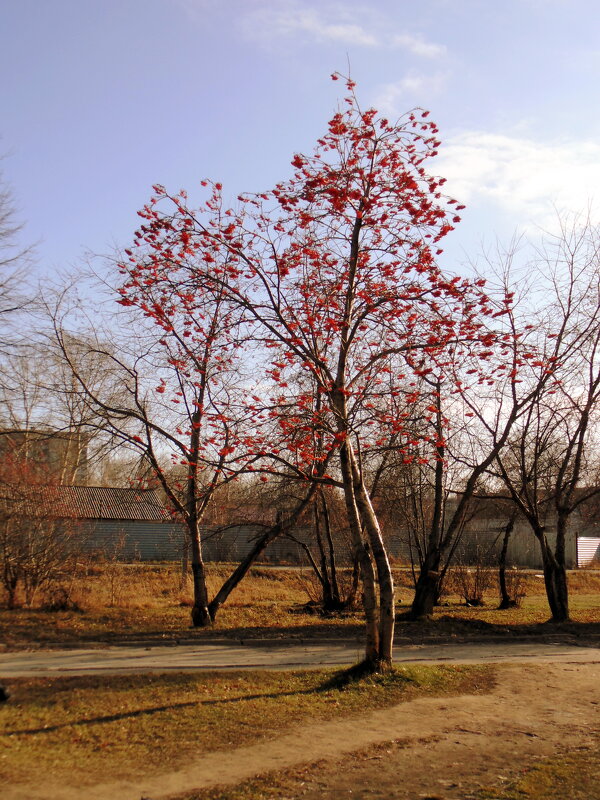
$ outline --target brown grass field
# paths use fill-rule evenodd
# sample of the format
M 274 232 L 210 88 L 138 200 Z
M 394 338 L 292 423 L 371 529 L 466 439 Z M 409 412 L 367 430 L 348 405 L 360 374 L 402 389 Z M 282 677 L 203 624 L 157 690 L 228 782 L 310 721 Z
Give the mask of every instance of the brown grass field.
M 191 593 L 189 585 L 183 586 L 178 566 L 170 564 L 105 564 L 82 570 L 68 587 L 72 608 L 65 610 L 49 610 L 48 598 L 41 598 L 34 608 L 0 609 L 0 641 L 7 648 L 103 643 L 114 641 L 134 641 L 193 640 L 206 637 L 251 638 L 361 637 L 363 630 L 362 610 L 331 616 L 320 615 L 306 603 L 315 595 L 314 583 L 308 571 L 267 567 L 254 567 L 221 609 L 213 626 L 207 629 L 192 629 L 190 618 Z M 461 597 L 450 589 L 430 621 L 414 623 L 403 619 L 412 599 L 412 579 L 409 569 L 396 569 L 398 606 L 397 641 L 416 641 L 439 636 L 489 636 L 539 635 L 559 631 L 575 635 L 600 634 L 600 570 L 573 570 L 569 576 L 572 622 L 561 626 L 546 625 L 549 615 L 542 577 L 534 572 L 522 572 L 522 586 L 525 596 L 520 608 L 498 611 L 498 590 L 492 587 L 485 596 L 485 606 L 467 607 Z M 231 565 L 209 565 L 211 591 L 215 591 L 231 569 Z

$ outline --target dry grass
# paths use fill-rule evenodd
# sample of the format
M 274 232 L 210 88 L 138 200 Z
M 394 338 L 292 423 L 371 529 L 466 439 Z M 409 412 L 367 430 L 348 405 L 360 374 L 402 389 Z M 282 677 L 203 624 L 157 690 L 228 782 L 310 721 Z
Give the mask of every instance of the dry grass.
M 470 788 L 466 782 L 462 784 L 462 791 L 468 800 L 600 800 L 600 784 L 597 779 L 600 769 L 600 743 L 596 734 L 586 745 L 575 750 L 543 759 L 527 769 L 515 780 L 510 780 L 497 787 L 484 789 Z M 329 778 L 331 770 L 340 769 L 340 763 L 326 761 L 271 772 L 232 786 L 221 786 L 179 795 L 177 800 L 299 800 L 304 797 L 336 797 Z M 383 796 L 381 785 L 364 785 L 364 774 L 360 772 L 364 765 L 375 760 L 393 758 L 395 753 L 404 749 L 409 742 L 401 738 L 393 741 L 371 746 L 365 750 L 352 752 L 352 759 L 345 764 L 346 771 L 355 773 L 356 788 L 348 797 Z M 426 800 L 443 800 L 446 794 L 418 795 Z
M 327 618 L 308 612 L 305 575 L 294 570 L 255 567 L 237 588 L 219 612 L 215 625 L 208 629 L 192 629 L 190 620 L 191 588 L 182 586 L 178 565 L 107 564 L 97 565 L 76 577 L 71 585 L 71 598 L 78 610 L 52 611 L 34 609 L 0 610 L 0 640 L 10 648 L 38 643 L 42 645 L 115 641 L 199 639 L 224 636 L 233 638 L 341 636 L 358 638 L 363 636 L 363 619 L 360 611 Z M 411 576 L 408 570 L 396 570 L 399 619 L 397 627 L 397 640 L 419 640 L 431 636 L 533 633 L 547 633 L 549 629 L 544 625 L 549 616 L 542 577 L 534 572 L 523 573 L 523 587 L 526 595 L 521 608 L 499 611 L 497 591 L 491 590 L 484 596 L 485 606 L 469 609 L 458 595 L 447 595 L 431 621 L 415 624 L 402 619 L 402 613 L 409 609 L 413 593 Z M 600 633 L 600 571 L 580 570 L 569 573 L 573 625 L 558 627 L 566 633 Z M 229 565 L 209 565 L 209 587 L 213 593 L 233 568 Z
M 0 709 L 0 783 L 25 784 L 35 775 L 44 775 L 47 781 L 83 785 L 105 778 L 108 758 L 112 779 L 127 778 L 174 770 L 198 754 L 275 737 L 299 722 L 356 715 L 424 695 L 456 694 L 492 690 L 495 671 L 490 667 L 434 667 L 412 666 L 358 680 L 349 679 L 347 673 L 330 670 L 295 672 L 261 672 L 178 674 L 14 680 L 10 686 L 14 698 Z
M 586 745 L 572 751 L 541 760 L 517 779 L 500 788 L 487 789 L 473 794 L 473 800 L 567 800 L 600 800 L 600 783 L 597 778 L 600 773 L 600 740 L 596 733 Z
M 145 639 L 171 639 L 231 635 L 247 637 L 264 632 L 268 635 L 278 635 L 298 629 L 307 629 L 321 633 L 326 626 L 320 617 L 301 613 L 307 598 L 294 571 L 255 568 L 237 588 L 219 612 L 216 624 L 210 629 L 199 630 L 191 628 L 190 610 L 192 602 L 191 586 L 181 588 L 181 577 L 177 565 L 110 565 L 96 567 L 74 580 L 70 595 L 78 610 L 48 612 L 40 608 L 32 609 L 0 610 L 0 639 L 11 647 L 37 642 L 43 644 Z M 210 565 L 209 590 L 214 593 L 234 567 L 226 565 Z M 358 634 L 362 616 L 358 613 L 337 620 L 338 626 Z

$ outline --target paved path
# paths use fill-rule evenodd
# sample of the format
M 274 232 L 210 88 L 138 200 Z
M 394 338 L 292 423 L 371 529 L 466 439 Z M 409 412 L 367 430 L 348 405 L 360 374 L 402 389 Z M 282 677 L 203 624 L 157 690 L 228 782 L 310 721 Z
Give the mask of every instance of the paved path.
M 354 664 L 361 660 L 363 653 L 362 645 L 356 642 L 335 640 L 329 642 L 285 643 L 269 641 L 254 641 L 245 645 L 227 642 L 163 646 L 115 646 L 104 649 L 78 649 L 0 653 L 0 678 L 39 676 L 136 673 L 150 671 L 232 670 L 258 668 L 275 669 L 316 668 L 321 666 Z M 465 644 L 450 644 L 402 645 L 394 648 L 395 663 L 540 663 L 544 662 L 565 663 L 600 663 L 600 647 L 560 643 L 514 642 L 479 642 Z

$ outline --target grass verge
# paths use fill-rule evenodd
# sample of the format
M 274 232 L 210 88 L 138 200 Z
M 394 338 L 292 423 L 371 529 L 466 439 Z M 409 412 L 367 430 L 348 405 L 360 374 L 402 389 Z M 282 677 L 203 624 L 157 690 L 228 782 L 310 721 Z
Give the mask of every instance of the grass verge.
M 351 681 L 345 672 L 329 670 L 293 672 L 188 673 L 123 676 L 12 680 L 9 687 L 14 697 L 0 709 L 0 783 L 27 784 L 32 775 L 44 775 L 49 782 L 89 785 L 106 779 L 108 762 L 112 779 L 124 779 L 175 770 L 200 753 L 233 748 L 277 735 L 302 721 L 359 715 L 371 709 L 386 707 L 418 696 L 468 693 L 490 691 L 494 682 L 494 669 L 489 666 L 421 666 L 399 667 L 390 673 Z

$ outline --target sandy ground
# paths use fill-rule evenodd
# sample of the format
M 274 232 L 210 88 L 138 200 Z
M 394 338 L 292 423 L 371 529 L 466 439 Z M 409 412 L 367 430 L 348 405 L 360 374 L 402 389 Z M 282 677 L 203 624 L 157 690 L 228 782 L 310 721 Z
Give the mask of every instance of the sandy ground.
M 493 693 L 486 695 L 420 699 L 351 719 L 303 725 L 276 740 L 202 756 L 186 769 L 133 783 L 109 782 L 94 787 L 54 786 L 48 783 L 2 789 L 3 800 L 96 800 L 158 800 L 181 792 L 218 785 L 231 785 L 260 774 L 306 765 L 306 781 L 297 795 L 309 800 L 320 798 L 443 798 L 447 800 L 465 800 L 478 785 L 496 783 L 537 758 L 555 753 L 560 748 L 574 748 L 588 743 L 592 734 L 600 732 L 600 663 L 504 665 L 498 668 L 498 681 Z M 358 759 L 350 754 L 378 744 L 383 746 Z

